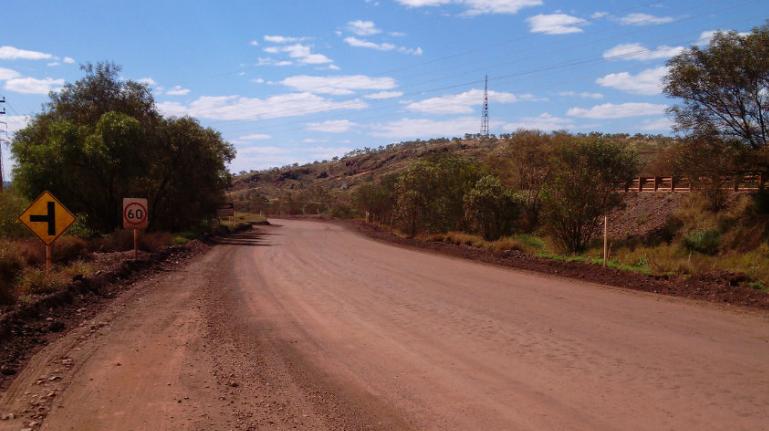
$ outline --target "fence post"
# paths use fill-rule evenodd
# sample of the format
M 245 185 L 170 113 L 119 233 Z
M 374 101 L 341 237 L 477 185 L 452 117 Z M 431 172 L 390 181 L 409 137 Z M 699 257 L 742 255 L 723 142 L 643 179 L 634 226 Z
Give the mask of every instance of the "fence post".
M 644 177 L 639 176 L 638 192 L 642 192 L 643 190 Z
M 675 192 L 676 182 L 676 178 L 675 176 L 671 176 L 671 192 Z
M 605 214 L 604 218 L 604 222 L 603 255 L 603 266 L 605 267 L 607 266 L 608 252 L 608 216 L 609 215 Z

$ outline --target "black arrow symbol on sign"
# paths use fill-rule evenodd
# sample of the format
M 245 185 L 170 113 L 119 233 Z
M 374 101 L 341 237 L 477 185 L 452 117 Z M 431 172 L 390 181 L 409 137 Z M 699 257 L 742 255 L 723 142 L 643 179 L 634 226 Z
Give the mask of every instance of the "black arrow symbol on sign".
M 55 202 L 47 202 L 47 215 L 30 215 L 30 222 L 48 223 L 48 235 L 52 236 L 56 236 L 55 209 Z

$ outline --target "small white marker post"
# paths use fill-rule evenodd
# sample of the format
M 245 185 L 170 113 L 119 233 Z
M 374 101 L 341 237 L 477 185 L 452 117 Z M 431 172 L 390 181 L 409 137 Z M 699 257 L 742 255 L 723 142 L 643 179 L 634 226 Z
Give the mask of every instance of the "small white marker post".
M 604 215 L 604 230 L 603 253 L 603 266 L 605 267 L 607 266 L 608 252 L 608 215 Z

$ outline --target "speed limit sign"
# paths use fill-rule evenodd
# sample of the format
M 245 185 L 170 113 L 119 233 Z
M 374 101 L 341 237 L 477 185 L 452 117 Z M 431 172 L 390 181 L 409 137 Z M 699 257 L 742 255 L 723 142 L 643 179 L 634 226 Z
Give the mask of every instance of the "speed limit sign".
M 148 225 L 148 210 L 147 199 L 137 198 L 123 198 L 123 227 L 126 229 L 146 229 Z

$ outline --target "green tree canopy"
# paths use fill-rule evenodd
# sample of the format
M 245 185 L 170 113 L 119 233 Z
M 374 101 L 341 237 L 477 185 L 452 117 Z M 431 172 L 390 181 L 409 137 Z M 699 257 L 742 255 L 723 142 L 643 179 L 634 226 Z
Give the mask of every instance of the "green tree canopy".
M 554 240 L 566 251 L 575 253 L 583 251 L 589 243 L 599 226 L 600 220 L 606 213 L 620 204 L 622 200 L 617 191 L 625 184 L 630 182 L 638 172 L 637 155 L 613 141 L 594 137 L 583 137 L 567 143 L 560 144 L 554 151 L 551 157 L 551 173 L 546 180 L 543 191 L 543 214 L 546 226 L 553 236 Z
M 62 200 L 71 210 L 83 214 L 91 228 L 105 233 L 121 226 L 121 202 L 123 197 L 147 197 L 150 201 L 150 223 L 153 228 L 178 230 L 188 228 L 213 214 L 217 204 L 224 200 L 224 191 L 230 180 L 225 166 L 234 158 L 234 148 L 223 140 L 218 132 L 201 126 L 192 118 L 163 118 L 156 110 L 154 100 L 147 86 L 133 81 L 124 81 L 119 78 L 120 68 L 112 63 L 103 63 L 83 66 L 85 76 L 77 82 L 68 84 L 59 92 L 50 94 L 50 101 L 28 126 L 17 133 L 12 144 L 12 152 L 15 159 L 14 180 L 16 189 L 28 198 L 33 198 L 44 190 L 49 190 Z
M 766 148 L 769 138 L 769 25 L 763 25 L 744 36 L 735 32 L 717 33 L 707 48 L 693 47 L 672 58 L 668 63 L 670 70 L 666 80 L 665 94 L 682 99 L 682 104 L 672 108 L 679 129 L 706 136 L 717 135 L 728 140 L 735 139 L 753 149 Z

